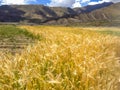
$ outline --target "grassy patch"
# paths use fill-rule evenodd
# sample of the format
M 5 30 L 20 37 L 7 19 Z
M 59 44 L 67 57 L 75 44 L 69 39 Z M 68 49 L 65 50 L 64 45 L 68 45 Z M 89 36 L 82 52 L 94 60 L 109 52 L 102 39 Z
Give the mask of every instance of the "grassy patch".
M 115 31 L 106 30 L 102 31 L 96 31 L 102 33 L 103 34 L 107 34 L 115 36 L 120 36 L 120 31 Z
M 13 53 L 13 54 L 18 52 L 18 53 L 22 51 L 20 50 L 22 50 L 27 46 L 32 44 L 37 40 L 41 40 L 41 36 L 39 35 L 35 35 L 32 33 L 27 31 L 27 30 L 16 27 L 18 26 L 6 25 L 1 25 L 0 28 L 0 52 L 8 52 Z
M 1 25 L 3 26 L 0 26 L 0 37 L 5 38 L 13 38 L 17 36 L 22 36 L 20 37 L 24 36 L 32 39 L 40 39 L 40 36 L 36 36 L 33 34 L 24 29 L 17 28 L 16 26 L 5 25 Z

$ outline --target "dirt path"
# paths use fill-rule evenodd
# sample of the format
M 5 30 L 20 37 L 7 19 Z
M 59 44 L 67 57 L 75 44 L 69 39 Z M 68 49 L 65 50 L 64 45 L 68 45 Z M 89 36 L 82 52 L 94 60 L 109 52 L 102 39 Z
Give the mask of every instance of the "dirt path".
M 23 36 L 17 36 L 15 37 L 11 39 L 12 38 L 6 38 L 8 37 L 4 38 L 6 37 L 2 38 L 4 37 L 0 37 L 0 51 L 5 52 L 9 52 L 13 54 L 16 53 L 20 53 L 26 46 L 34 43 L 35 42 L 31 39 L 27 37 Z
M 8 25 L 0 25 L 0 52 L 6 52 L 4 53 L 9 52 L 13 54 L 16 53 L 20 53 L 26 46 L 31 44 L 34 43 L 35 39 L 35 36 L 31 33 L 24 29 L 21 29 L 16 26 Z

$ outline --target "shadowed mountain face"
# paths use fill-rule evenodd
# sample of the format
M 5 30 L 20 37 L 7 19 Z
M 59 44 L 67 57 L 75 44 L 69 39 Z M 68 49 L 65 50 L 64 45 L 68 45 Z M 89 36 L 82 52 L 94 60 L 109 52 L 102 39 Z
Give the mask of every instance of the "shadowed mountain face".
M 102 3 L 104 4 L 99 4 L 97 8 L 97 5 L 89 6 L 83 8 L 85 9 L 81 8 L 77 8 L 77 10 L 75 7 L 76 12 L 78 12 L 78 14 L 71 17 L 64 18 L 60 18 L 57 20 L 55 20 L 57 21 L 53 20 L 46 23 L 53 24 L 53 23 L 58 24 L 62 24 L 60 23 L 67 25 L 86 25 L 84 26 L 88 25 L 101 26 L 120 26 L 120 3 L 113 4 L 111 3 Z M 91 9 L 92 7 L 92 11 Z M 81 13 L 80 11 L 81 9 Z
M 65 16 L 66 15 L 76 14 L 76 13 L 73 9 L 69 8 L 56 7 L 56 8 L 44 6 L 42 5 L 12 5 L 6 6 L 8 5 L 2 5 L 4 6 L 0 6 L 0 22 L 26 22 L 30 23 L 28 22 L 35 23 L 41 23 L 45 21 L 50 19 L 54 19 Z
M 114 26 L 112 25 L 116 26 L 120 26 L 120 10 L 119 12 L 120 8 L 120 3 L 115 3 L 117 4 L 113 4 L 109 6 L 99 9 L 94 10 L 88 13 L 80 14 L 74 17 L 76 19 L 81 20 L 81 22 L 89 22 L 93 24 L 100 25 L 109 25 L 110 27 L 110 25 Z
M 78 8 L 70 9 L 72 8 L 55 7 L 49 7 L 41 5 L 7 5 L 0 6 L 0 22 L 11 22 L 24 23 L 22 24 L 27 23 L 44 24 L 55 24 L 72 25 L 82 25 L 80 24 L 89 25 L 87 24 L 93 25 L 119 25 L 120 23 L 120 11 L 119 13 L 120 7 L 120 3 L 118 3 L 114 4 L 110 2 L 111 3 L 104 3 L 96 5 L 86 6 L 87 7 Z M 114 24 L 113 23 L 114 21 Z
M 23 20 L 25 19 L 21 16 L 25 13 L 24 12 L 13 7 L 8 6 L 4 5 L 6 6 L 0 6 L 0 22 L 18 22 L 22 20 Z

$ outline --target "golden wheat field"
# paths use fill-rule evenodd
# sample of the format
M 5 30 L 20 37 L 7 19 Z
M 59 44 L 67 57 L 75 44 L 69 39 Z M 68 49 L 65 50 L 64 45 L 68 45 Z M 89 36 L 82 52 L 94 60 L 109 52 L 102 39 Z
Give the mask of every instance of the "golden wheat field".
M 25 29 L 31 32 L 35 35 L 39 35 L 42 39 L 35 41 L 34 45 L 30 45 L 20 54 L 13 55 L 9 54 L 4 54 L 2 51 L 0 54 L 0 90 L 117 90 L 119 89 L 120 77 L 120 62 L 119 64 L 120 56 L 120 37 L 117 35 L 113 35 L 104 33 L 97 32 L 97 30 L 100 31 L 105 29 L 106 30 L 108 28 L 91 28 L 93 27 L 87 28 L 73 27 L 51 26 L 19 26 L 19 28 Z

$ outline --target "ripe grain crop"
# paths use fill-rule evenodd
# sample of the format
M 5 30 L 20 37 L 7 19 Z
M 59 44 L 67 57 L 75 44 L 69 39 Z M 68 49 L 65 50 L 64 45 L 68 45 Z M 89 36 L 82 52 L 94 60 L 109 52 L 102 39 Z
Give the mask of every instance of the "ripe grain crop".
M 63 27 L 53 26 L 22 26 L 19 28 L 23 28 L 31 32 L 35 35 L 39 35 L 43 38 L 41 40 L 34 44 L 34 46 L 28 46 L 22 54 L 20 55 L 13 56 L 8 54 L 4 55 L 0 54 L 1 55 L 0 59 L 0 89 L 3 90 L 117 90 L 118 86 L 119 79 L 120 74 L 119 63 L 119 54 L 117 50 L 120 50 L 119 47 L 120 44 L 119 37 L 107 35 L 84 29 L 84 28 Z

